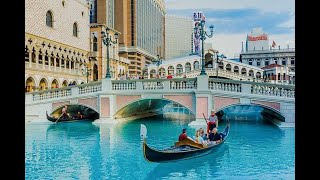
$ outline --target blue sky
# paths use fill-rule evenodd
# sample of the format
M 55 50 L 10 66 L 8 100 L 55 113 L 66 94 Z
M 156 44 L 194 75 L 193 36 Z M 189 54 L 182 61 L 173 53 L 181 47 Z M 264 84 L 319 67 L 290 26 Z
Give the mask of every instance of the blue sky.
M 215 25 L 214 32 L 214 36 L 211 40 L 214 48 L 224 52 L 229 58 L 233 58 L 233 56 L 240 53 L 241 49 L 241 41 L 245 42 L 246 34 L 251 31 L 252 28 L 257 27 L 262 27 L 265 32 L 269 34 L 269 42 L 271 44 L 273 40 L 278 45 L 285 47 L 289 46 L 294 48 L 295 40 L 295 4 L 295 0 L 217 0 L 166 0 L 167 15 L 187 16 L 192 17 L 192 13 L 198 11 L 202 11 L 206 17 L 206 25 Z

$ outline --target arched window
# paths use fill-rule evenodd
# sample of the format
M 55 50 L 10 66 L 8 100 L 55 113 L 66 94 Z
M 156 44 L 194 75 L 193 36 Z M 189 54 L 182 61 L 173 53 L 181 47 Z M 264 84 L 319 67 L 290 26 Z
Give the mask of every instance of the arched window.
M 93 40 L 93 51 L 95 51 L 96 52 L 98 48 L 97 39 L 94 35 Z
M 231 65 L 229 64 L 226 65 L 226 70 L 229 71 L 231 71 Z
M 47 11 L 46 16 L 46 25 L 49 27 L 53 27 L 53 16 L 51 11 Z
M 177 74 L 179 74 L 183 72 L 183 66 L 180 64 L 178 64 L 176 68 L 177 68 Z
M 191 65 L 188 61 L 185 65 L 185 72 L 190 72 L 191 70 Z
M 73 24 L 73 36 L 78 37 L 78 26 L 76 22 Z
M 196 61 L 194 63 L 194 70 L 200 69 L 199 68 L 199 63 L 200 62 Z

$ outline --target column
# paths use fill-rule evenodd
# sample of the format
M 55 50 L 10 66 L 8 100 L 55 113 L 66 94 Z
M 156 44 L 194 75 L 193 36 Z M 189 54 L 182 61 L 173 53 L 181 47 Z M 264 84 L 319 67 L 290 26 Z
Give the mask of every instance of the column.
M 66 68 L 67 64 L 67 60 L 68 59 L 64 58 L 64 63 L 65 67 L 64 65 L 64 71 L 62 72 L 66 72 L 67 70 L 67 66 Z
M 42 69 L 45 69 L 45 55 L 46 54 L 42 53 Z
M 69 73 L 71 73 L 71 60 L 69 60 Z
M 54 60 L 54 71 L 56 71 L 56 65 L 57 67 L 56 61 L 56 57 L 53 56 Z
M 32 51 L 28 50 L 29 56 L 29 66 L 31 69 L 32 65 Z
M 39 64 L 39 53 L 37 52 L 35 52 L 36 62 L 36 68 L 38 68 Z
M 62 57 L 60 57 L 59 60 L 59 65 L 60 73 L 62 70 L 61 65 L 62 59 L 61 61 Z
M 48 68 L 50 72 L 51 70 L 51 57 L 53 56 L 49 55 L 51 56 L 48 55 Z

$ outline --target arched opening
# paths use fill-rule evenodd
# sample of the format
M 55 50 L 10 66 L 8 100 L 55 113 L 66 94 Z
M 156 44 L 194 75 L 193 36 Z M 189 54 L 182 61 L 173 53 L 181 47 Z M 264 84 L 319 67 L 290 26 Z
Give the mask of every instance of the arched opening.
M 219 69 L 223 69 L 224 65 L 223 62 L 219 62 L 218 65 Z
M 77 83 L 78 82 L 74 81 L 73 80 L 72 85 L 77 85 Z
M 229 71 L 231 71 L 231 65 L 229 64 L 226 65 L 226 70 Z
M 173 66 L 169 66 L 168 69 L 168 76 L 169 74 L 174 75 L 174 67 Z
M 44 78 L 43 77 L 40 81 L 39 86 L 40 90 L 44 90 L 48 89 L 48 84 L 46 79 Z
M 46 16 L 46 25 L 49 27 L 53 27 L 53 15 L 51 11 L 47 11 Z
M 95 53 L 98 49 L 97 37 L 94 36 L 93 39 L 93 50 Z
M 35 88 L 35 82 L 33 78 L 31 77 L 29 77 L 26 81 L 25 93 L 26 92 L 33 92 Z
M 241 70 L 241 74 L 244 75 L 246 75 L 247 72 L 245 68 L 242 68 Z
M 198 70 L 199 68 L 199 63 L 200 62 L 196 61 L 194 63 L 194 70 Z
M 159 73 L 160 77 L 165 77 L 165 69 L 161 67 L 159 70 Z
M 260 79 L 261 77 L 261 73 L 259 72 L 256 73 L 256 78 Z
M 25 62 L 29 62 L 29 54 L 27 46 L 25 49 Z
M 67 87 L 68 85 L 68 83 L 65 79 L 62 84 L 62 87 Z
M 250 77 L 254 77 L 254 73 L 253 70 L 249 70 L 249 75 Z
M 156 78 L 156 70 L 154 69 L 153 68 L 150 72 L 150 78 Z
M 213 55 L 211 53 L 207 53 L 206 55 L 205 53 L 205 67 L 210 68 L 214 67 L 213 66 L 212 62 L 213 64 Z
M 73 25 L 73 36 L 78 37 L 78 26 L 76 22 L 74 22 Z
M 177 69 L 177 73 L 178 75 L 183 73 L 183 66 L 180 64 L 178 64 L 176 68 Z
M 54 88 L 59 88 L 58 81 L 55 79 L 54 79 L 51 84 L 51 88 L 53 89 Z
M 67 107 L 67 112 L 69 115 L 69 116 L 73 117 L 79 112 L 84 116 L 88 118 L 89 119 L 96 120 L 94 119 L 99 119 L 99 113 L 94 109 L 86 105 L 80 104 L 68 104 Z M 62 108 L 66 105 L 62 105 L 54 109 L 50 115 L 52 117 L 53 117 L 57 118 L 61 116 Z
M 94 81 L 98 81 L 98 67 L 95 63 L 93 66 L 93 79 Z
M 188 61 L 185 65 L 185 71 L 186 73 L 191 72 L 191 65 Z
M 223 120 L 230 119 L 228 120 L 247 121 L 262 121 L 275 122 L 279 121 L 281 122 L 285 122 L 285 118 L 279 111 L 268 106 L 263 105 L 259 104 L 235 104 L 233 105 L 227 106 L 220 109 L 217 111 L 218 118 L 220 115 L 219 119 Z
M 192 111 L 183 105 L 168 99 L 140 99 L 138 100 L 130 103 L 118 110 L 116 114 L 114 115 L 115 119 L 119 120 L 120 121 L 128 119 L 137 119 L 134 117 L 139 117 L 139 115 L 146 114 L 150 114 L 150 116 L 159 115 L 163 115 L 164 118 L 176 119 L 175 118 L 182 120 L 194 120 L 195 117 Z
M 239 73 L 239 67 L 237 66 L 234 67 L 234 72 L 237 73 Z

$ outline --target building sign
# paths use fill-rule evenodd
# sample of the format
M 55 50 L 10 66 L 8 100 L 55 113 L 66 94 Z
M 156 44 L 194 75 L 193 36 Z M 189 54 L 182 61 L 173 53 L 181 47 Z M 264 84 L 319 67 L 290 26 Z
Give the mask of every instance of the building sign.
M 193 38 L 193 47 L 194 53 L 200 55 L 201 53 L 201 49 L 200 34 L 200 30 L 199 27 L 195 33 L 194 31 Z M 193 13 L 194 29 L 197 25 L 198 27 L 201 25 L 199 24 L 201 20 L 205 20 L 205 17 L 203 13 L 201 12 L 195 12 Z
M 193 15 L 193 21 L 197 22 L 195 21 L 201 21 L 203 16 L 203 13 L 201 12 L 194 12 Z
M 253 37 L 255 36 L 248 36 L 248 41 L 255 41 L 264 40 L 268 40 L 268 36 L 266 34 L 262 34 L 264 35 Z

